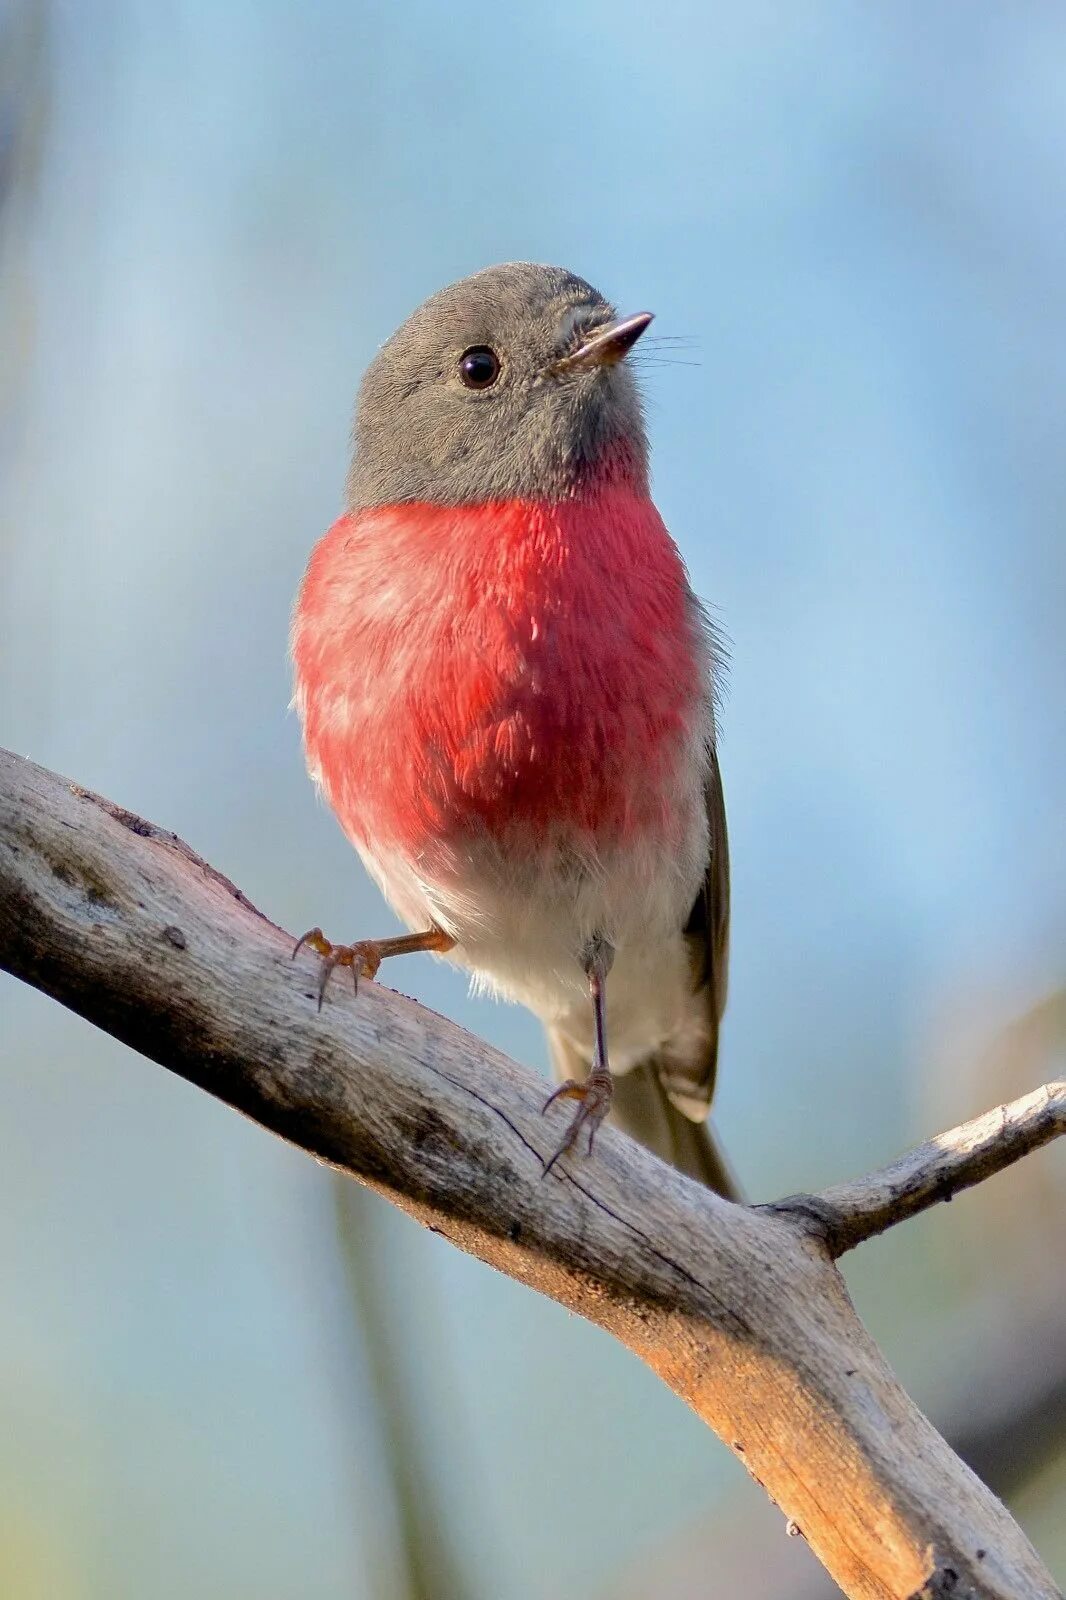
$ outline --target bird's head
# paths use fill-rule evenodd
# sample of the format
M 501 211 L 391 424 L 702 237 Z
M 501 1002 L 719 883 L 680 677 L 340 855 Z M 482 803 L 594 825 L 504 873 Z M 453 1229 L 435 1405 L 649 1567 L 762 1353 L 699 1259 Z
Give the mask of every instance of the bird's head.
M 625 357 L 652 320 L 650 312 L 619 319 L 613 307 L 585 281 L 561 268 L 525 263 L 494 266 L 445 288 L 421 305 L 383 346 L 365 375 L 358 400 L 349 488 L 350 509 L 415 501 L 452 505 L 511 499 L 556 500 L 572 495 L 597 472 L 625 473 L 643 490 L 647 480 L 647 448 L 639 392 Z

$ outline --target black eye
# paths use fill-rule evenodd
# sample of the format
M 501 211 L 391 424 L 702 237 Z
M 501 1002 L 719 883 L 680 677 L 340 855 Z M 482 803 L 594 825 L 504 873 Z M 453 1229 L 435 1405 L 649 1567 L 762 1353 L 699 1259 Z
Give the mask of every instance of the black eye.
M 467 349 L 460 358 L 459 367 L 460 378 L 464 385 L 472 389 L 479 390 L 488 388 L 496 381 L 500 371 L 500 362 L 495 352 L 490 347 L 478 346 Z

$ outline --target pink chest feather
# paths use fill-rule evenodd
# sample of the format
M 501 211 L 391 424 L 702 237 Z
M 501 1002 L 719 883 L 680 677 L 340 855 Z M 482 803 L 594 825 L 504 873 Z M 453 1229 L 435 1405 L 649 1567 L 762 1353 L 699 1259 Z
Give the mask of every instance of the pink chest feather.
M 625 487 L 607 486 L 573 501 L 548 504 L 510 502 L 461 507 L 410 505 L 372 508 L 339 519 L 315 548 L 298 600 L 292 631 L 297 697 L 309 763 L 346 830 L 356 841 L 388 843 L 413 855 L 484 833 L 535 848 L 619 844 L 646 832 L 671 833 L 672 799 L 709 691 L 699 627 L 679 556 L 652 503 Z

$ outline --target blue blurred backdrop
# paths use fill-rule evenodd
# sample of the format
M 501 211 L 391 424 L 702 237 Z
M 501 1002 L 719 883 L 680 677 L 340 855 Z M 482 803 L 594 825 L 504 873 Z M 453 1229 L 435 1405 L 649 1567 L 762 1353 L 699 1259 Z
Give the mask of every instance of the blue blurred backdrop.
M 644 360 L 658 503 L 733 645 L 722 754 L 734 852 L 734 951 L 717 1120 L 736 1167 L 758 1199 L 841 1178 L 1062 1069 L 1066 916 L 1066 543 L 1066 13 L 1051 5 L 637 4 L 230 0 L 4 0 L 0 15 L 0 741 L 177 830 L 286 927 L 365 937 L 393 923 L 304 775 L 286 657 L 289 607 L 309 549 L 340 508 L 353 391 L 376 346 L 434 288 L 490 262 L 521 257 L 567 264 L 672 337 Z M 608 1337 L 498 1277 L 12 980 L 0 977 L 0 1592 L 14 1600 L 543 1600 L 562 1593 L 642 1597 L 823 1594 L 803 1554 L 718 1442 Z M 992 1371 L 1066 1368 L 1063 1162 L 1049 1151 L 975 1195 L 860 1252 L 847 1271 L 860 1310 L 915 1395 L 950 1432 L 979 1421 Z M 422 957 L 386 977 L 538 1067 L 545 1049 L 530 1017 L 468 997 L 462 977 Z M 1066 1576 L 1066 1432 L 1002 1484 L 1044 1555 Z

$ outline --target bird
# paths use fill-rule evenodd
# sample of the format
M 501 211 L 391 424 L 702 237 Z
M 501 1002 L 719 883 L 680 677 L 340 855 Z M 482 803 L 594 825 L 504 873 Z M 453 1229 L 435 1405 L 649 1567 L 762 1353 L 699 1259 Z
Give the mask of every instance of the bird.
M 358 390 L 345 509 L 312 552 L 295 602 L 291 632 L 295 697 L 309 773 L 408 934 L 335 945 L 317 926 L 296 943 L 320 956 L 319 1007 L 332 971 L 349 967 L 356 987 L 388 957 L 429 950 L 469 971 L 475 989 L 524 1004 L 544 1022 L 557 1086 L 543 1108 L 563 1132 L 544 1172 L 564 1158 L 586 1160 L 606 1116 L 688 1175 L 731 1198 L 736 1184 L 708 1123 L 726 995 L 729 925 L 729 855 L 716 723 L 726 657 L 720 635 L 691 588 L 682 558 L 651 497 L 645 414 L 631 354 L 654 318 L 648 311 L 624 317 L 584 279 L 561 267 L 516 261 L 483 269 L 432 294 L 379 348 Z M 559 1102 L 574 1102 L 564 1127 Z

